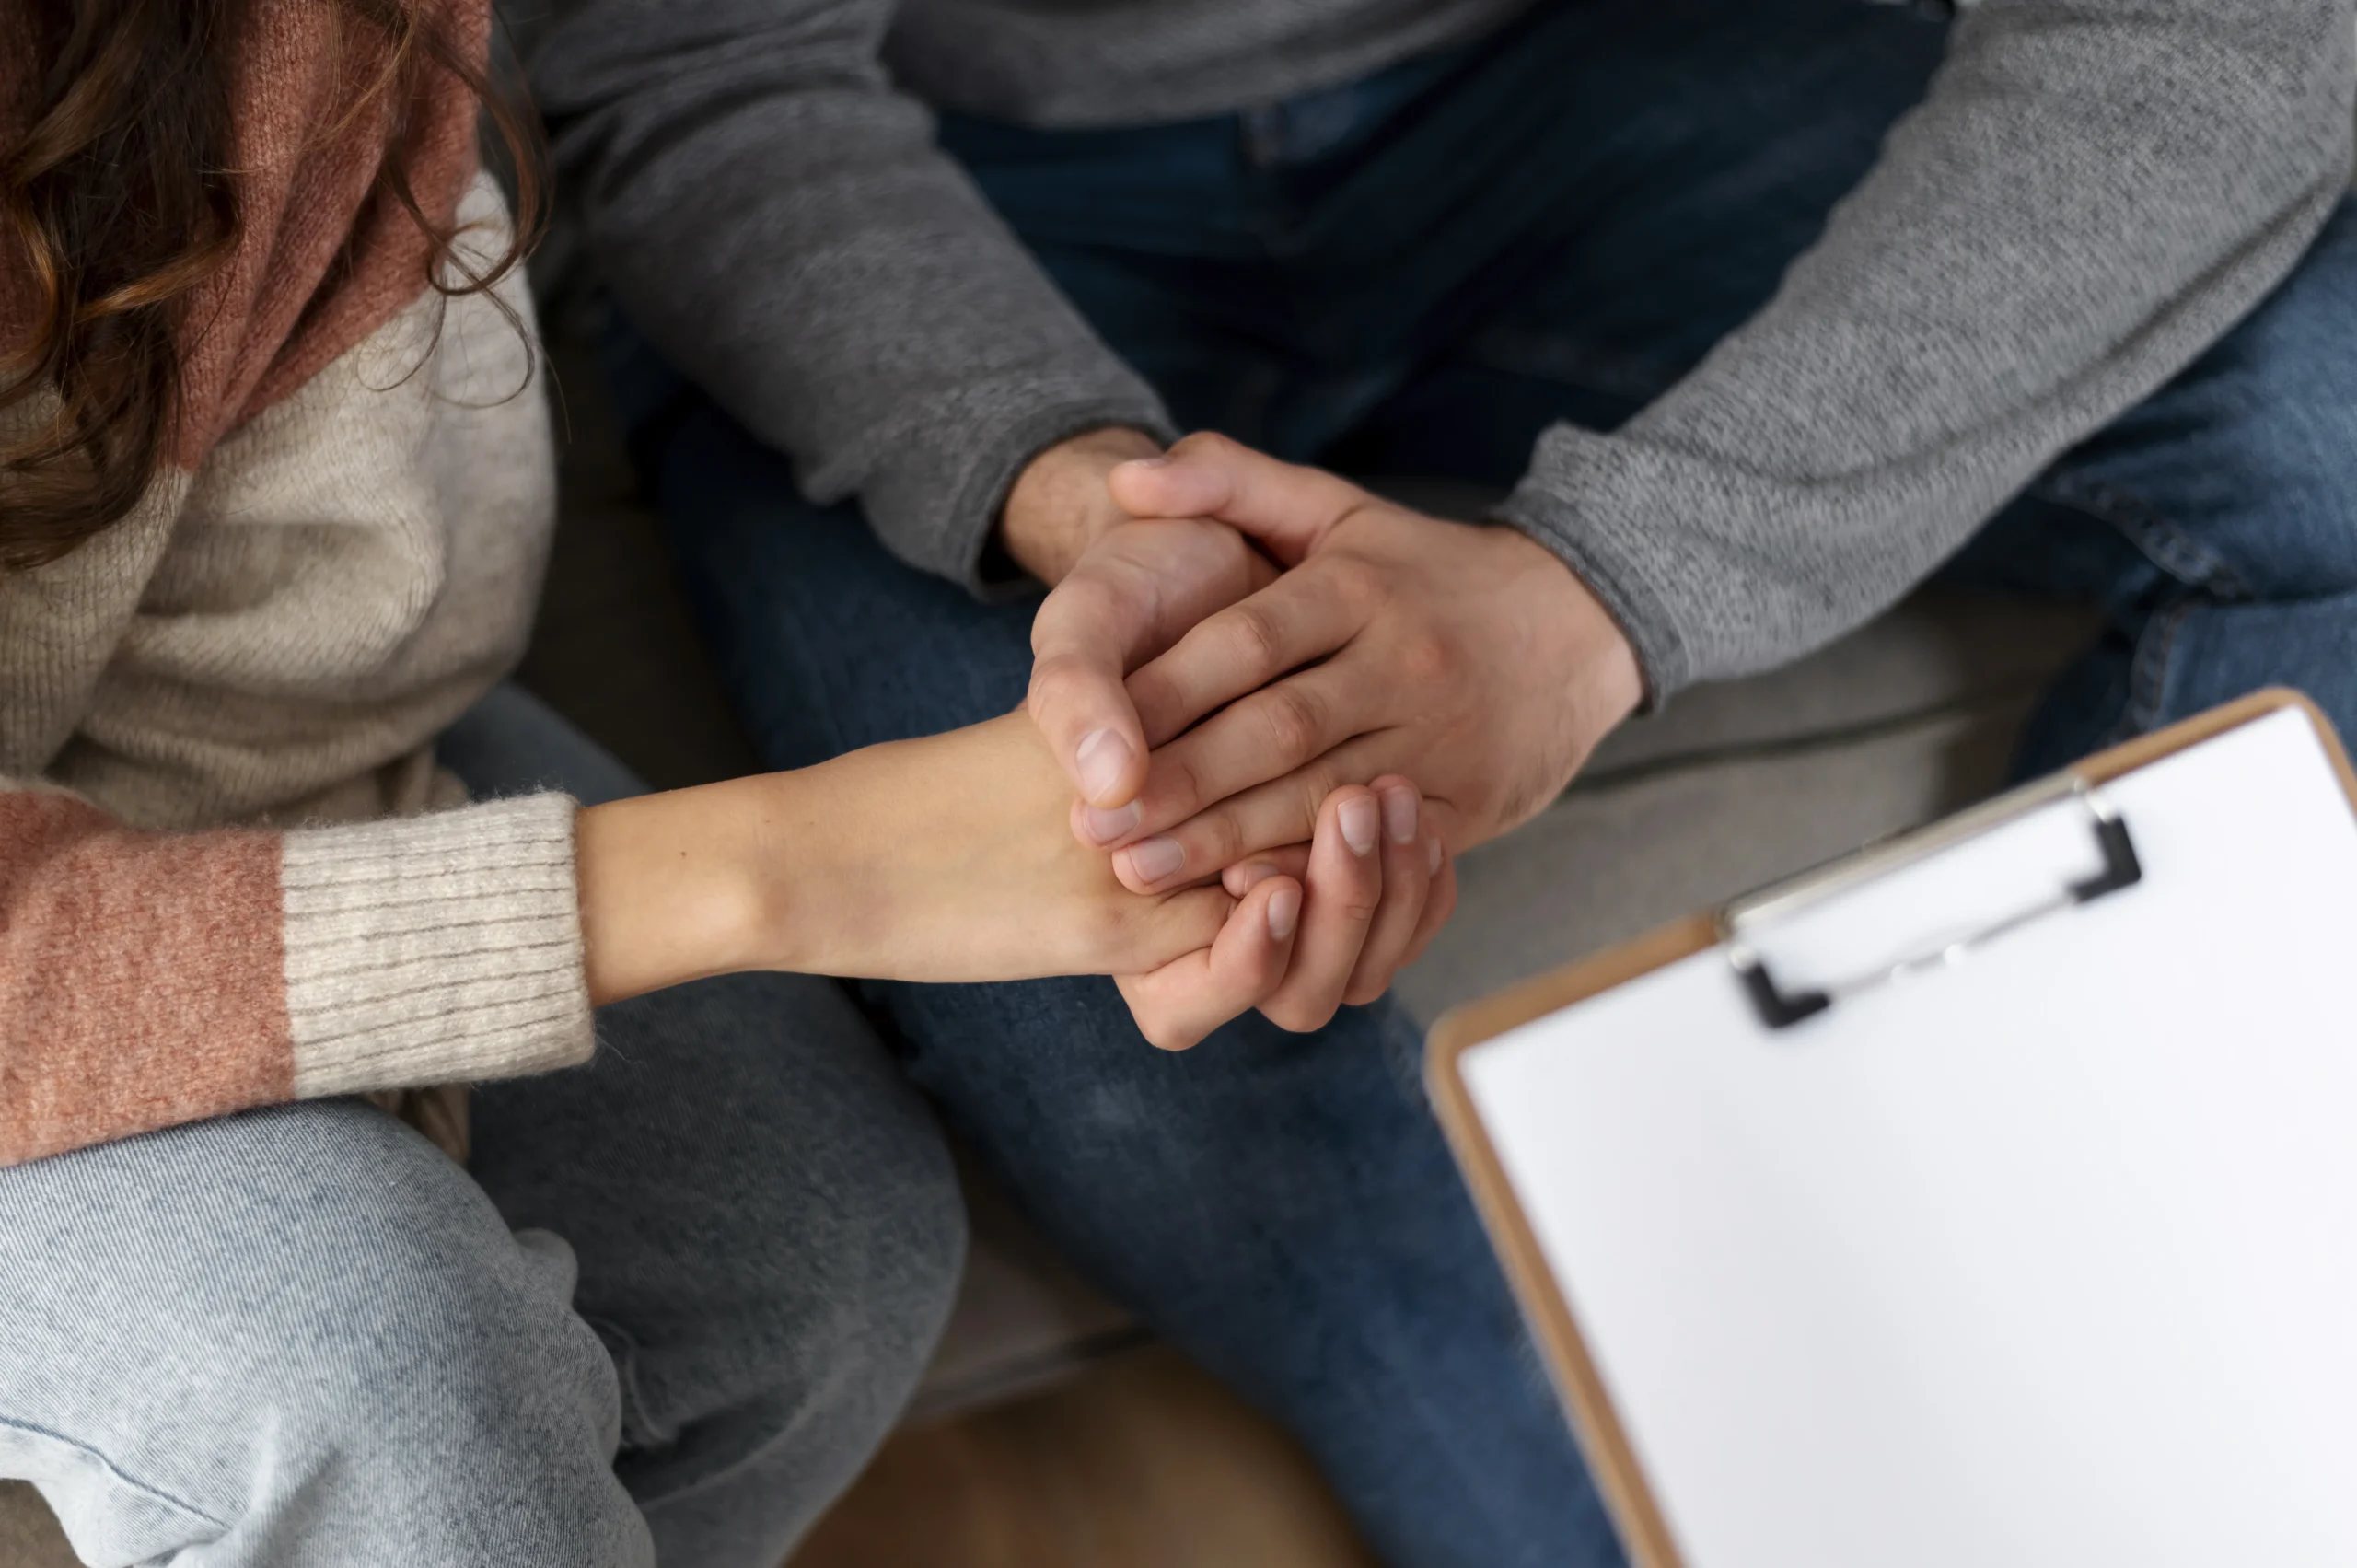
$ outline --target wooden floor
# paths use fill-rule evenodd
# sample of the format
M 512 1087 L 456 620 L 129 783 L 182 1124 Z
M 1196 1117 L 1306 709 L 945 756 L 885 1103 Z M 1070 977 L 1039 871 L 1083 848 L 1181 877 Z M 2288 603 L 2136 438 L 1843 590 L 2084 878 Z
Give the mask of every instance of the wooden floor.
M 1119 1358 L 1033 1398 L 897 1434 L 793 1560 L 787 1568 L 1373 1568 L 1375 1564 L 1299 1447 L 1286 1435 L 1172 1352 L 1157 1347 Z
M 1155 1347 L 1113 1360 L 1036 1397 L 898 1434 L 786 1568 L 1376 1568 L 1307 1459 L 1291 1439 L 1170 1351 Z M 0 1568 L 70 1568 L 74 1559 L 29 1489 L 0 1481 L 0 1500 L 34 1505 L 0 1508 Z

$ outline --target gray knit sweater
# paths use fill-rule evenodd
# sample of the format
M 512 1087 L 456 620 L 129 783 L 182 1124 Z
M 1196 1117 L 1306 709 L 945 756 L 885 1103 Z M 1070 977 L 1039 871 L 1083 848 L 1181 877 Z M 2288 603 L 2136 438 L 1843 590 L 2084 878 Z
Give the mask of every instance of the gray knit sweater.
M 1655 695 L 1789 660 L 1869 618 L 1920 579 L 2051 459 L 2161 384 L 2247 310 L 2302 255 L 2349 182 L 2357 44 L 2351 0 L 1985 0 L 1963 15 L 1936 82 L 1768 306 L 1666 394 L 1613 435 L 1561 427 L 1544 436 L 1503 516 L 1559 552 L 1601 594 L 1632 636 Z M 600 267 L 638 323 L 750 429 L 789 454 L 814 498 L 859 497 L 886 543 L 921 567 L 972 582 L 999 503 L 1028 458 L 1065 435 L 1113 422 L 1167 431 L 1155 394 L 1091 332 L 931 139 L 926 103 L 1038 125 L 1132 124 L 1230 109 L 1336 82 L 1495 25 L 1517 0 L 577 0 L 533 54 L 532 73 Z

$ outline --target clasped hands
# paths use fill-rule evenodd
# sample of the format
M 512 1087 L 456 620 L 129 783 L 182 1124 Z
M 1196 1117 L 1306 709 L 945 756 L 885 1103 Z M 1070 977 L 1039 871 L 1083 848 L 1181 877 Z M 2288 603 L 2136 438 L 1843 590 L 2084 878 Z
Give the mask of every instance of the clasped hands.
M 1183 1048 L 1248 1007 L 1294 1030 L 1321 1027 L 1340 1004 L 1372 1001 L 1422 949 L 1455 908 L 1454 854 L 1528 819 L 1559 793 L 1603 735 L 1635 708 L 1643 691 L 1633 651 L 1594 594 L 1554 554 L 1512 528 L 1444 521 L 1385 501 L 1329 473 L 1280 462 L 1218 436 L 1192 436 L 1162 455 L 1142 436 L 1117 430 L 1080 438 L 1034 462 L 1012 495 L 1002 538 L 1018 561 L 1053 586 L 1033 623 L 1035 666 L 1025 709 L 1074 791 L 1069 827 L 1134 895 L 1231 898 L 1216 943 L 1120 981 L 1147 1039 Z
M 759 970 L 942 982 L 1112 973 L 1148 1040 L 1181 1049 L 1252 1007 L 1292 1030 L 1321 1027 L 1342 1003 L 1372 1000 L 1422 947 L 1455 905 L 1453 855 L 1542 807 L 1640 694 L 1634 656 L 1596 598 L 1551 553 L 1511 529 L 1445 522 L 1382 501 L 1329 474 L 1276 462 L 1219 437 L 1193 436 L 1162 457 L 1142 434 L 1105 431 L 1052 447 L 1026 469 L 1008 502 L 1000 534 L 1016 561 L 1054 586 L 1034 618 L 1035 668 L 1024 711 L 938 735 L 865 747 L 811 767 L 609 802 L 578 814 L 575 859 L 586 987 L 599 1005 L 704 976 Z

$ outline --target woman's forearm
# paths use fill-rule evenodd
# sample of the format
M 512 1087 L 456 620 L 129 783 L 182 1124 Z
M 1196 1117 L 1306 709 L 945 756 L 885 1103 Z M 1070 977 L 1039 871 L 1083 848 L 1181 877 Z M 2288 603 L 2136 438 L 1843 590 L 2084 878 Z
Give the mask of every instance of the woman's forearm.
M 577 875 L 589 992 L 598 1004 L 718 973 L 754 969 L 939 981 L 1004 980 L 1048 974 L 1143 971 L 1213 941 L 1232 901 L 1215 887 L 1149 898 L 1122 889 L 1102 854 L 1081 849 L 1068 829 L 1069 789 L 1027 718 L 1017 714 L 948 734 L 865 748 L 815 767 L 630 799 L 582 810 L 576 831 Z
M 592 1002 L 598 1005 L 711 975 L 753 970 L 864 976 L 923 968 L 937 941 L 928 920 L 928 882 L 943 883 L 941 903 L 956 908 L 958 877 L 947 842 L 959 829 L 959 809 L 933 758 L 950 738 L 873 747 L 808 768 L 641 796 L 584 809 L 576 828 L 576 861 L 586 973 Z M 992 780 L 967 780 L 987 791 Z

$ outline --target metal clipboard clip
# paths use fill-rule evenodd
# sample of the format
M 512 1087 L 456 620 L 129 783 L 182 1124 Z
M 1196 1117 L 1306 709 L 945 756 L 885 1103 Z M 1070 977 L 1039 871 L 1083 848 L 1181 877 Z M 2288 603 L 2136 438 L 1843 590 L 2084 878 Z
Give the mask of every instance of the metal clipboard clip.
M 2017 790 L 1891 843 L 1769 887 L 1726 904 L 1718 916 L 1718 931 L 1730 964 L 1765 1026 L 1780 1030 L 1829 1008 L 1836 1001 L 1932 970 L 1956 964 L 1974 951 L 2043 918 L 2135 886 L 2142 877 L 2142 867 L 2127 824 L 2107 799 L 2076 774 L 2063 773 Z M 1966 935 L 1946 941 L 1883 967 L 1817 988 L 1787 991 L 1780 986 L 1746 936 L 1758 928 L 1969 841 L 2033 811 L 2068 798 L 2084 808 L 2104 863 L 2100 873 L 2064 885 L 2052 895 Z

